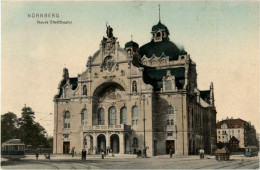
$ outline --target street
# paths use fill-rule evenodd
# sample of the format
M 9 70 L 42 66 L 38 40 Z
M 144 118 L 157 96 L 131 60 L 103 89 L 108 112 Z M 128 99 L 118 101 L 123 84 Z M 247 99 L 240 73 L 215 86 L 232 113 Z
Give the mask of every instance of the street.
M 214 156 L 208 156 L 204 159 L 200 160 L 198 155 L 192 156 L 174 156 L 170 159 L 168 155 L 157 156 L 150 158 L 136 158 L 135 155 L 115 155 L 115 157 L 109 156 L 104 159 L 101 159 L 101 155 L 88 155 L 86 161 L 79 160 L 81 156 L 77 155 L 73 158 L 69 155 L 51 155 L 51 160 L 45 159 L 42 154 L 37 161 L 34 155 L 29 155 L 25 158 L 17 161 L 10 161 L 3 159 L 1 161 L 1 168 L 4 169 L 259 169 L 259 157 L 245 157 L 242 155 L 232 155 L 229 161 L 217 161 Z

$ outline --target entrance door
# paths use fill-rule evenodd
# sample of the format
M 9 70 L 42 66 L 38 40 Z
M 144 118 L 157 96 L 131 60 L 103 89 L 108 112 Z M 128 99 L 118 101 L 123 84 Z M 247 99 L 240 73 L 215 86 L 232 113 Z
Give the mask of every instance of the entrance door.
M 129 135 L 127 134 L 125 134 L 125 153 L 129 153 L 130 151 L 130 142 Z
M 157 140 L 154 140 L 154 156 L 158 155 L 157 154 Z
M 110 137 L 111 144 L 111 148 L 113 153 L 119 153 L 119 136 L 115 134 Z
M 70 150 L 70 142 L 63 142 L 63 152 L 64 154 L 68 154 Z
M 166 140 L 166 154 L 169 154 L 170 150 L 171 148 L 172 150 L 174 155 L 175 151 L 175 145 L 174 140 Z
M 97 153 L 99 153 L 103 150 L 104 151 L 106 151 L 106 140 L 104 135 L 102 134 L 98 136 L 97 139 L 97 145 L 98 143 L 97 148 Z

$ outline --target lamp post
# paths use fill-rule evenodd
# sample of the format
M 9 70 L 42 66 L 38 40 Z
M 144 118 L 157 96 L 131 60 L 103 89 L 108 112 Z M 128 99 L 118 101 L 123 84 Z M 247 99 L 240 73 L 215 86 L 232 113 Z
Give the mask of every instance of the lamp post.
M 145 132 L 145 119 L 146 121 L 145 116 L 145 95 L 142 96 L 143 102 L 143 111 L 144 111 L 143 115 L 144 113 L 143 117 L 144 131 L 144 143 L 143 156 L 145 159 L 147 157 L 146 150 L 146 145 Z

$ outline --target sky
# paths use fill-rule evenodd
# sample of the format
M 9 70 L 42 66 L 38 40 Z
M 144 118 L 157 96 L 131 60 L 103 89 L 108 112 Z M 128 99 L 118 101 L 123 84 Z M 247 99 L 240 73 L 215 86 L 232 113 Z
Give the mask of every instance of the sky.
M 62 71 L 64 67 L 68 68 L 70 77 L 75 77 L 84 71 L 88 57 L 93 55 L 98 49 L 103 36 L 106 36 L 106 23 L 112 27 L 121 47 L 130 40 L 133 34 L 133 40 L 141 46 L 151 41 L 151 27 L 159 22 L 158 6 L 160 3 L 161 13 L 161 22 L 168 27 L 170 34 L 170 40 L 179 46 L 183 46 L 196 63 L 198 76 L 198 89 L 203 90 L 209 89 L 210 81 L 214 82 L 215 102 L 217 113 L 217 120 L 221 120 L 227 117 L 240 118 L 251 122 L 259 133 L 259 2 L 255 1 L 245 2 L 224 1 L 218 2 L 211 1 L 205 2 L 188 1 L 182 2 L 143 2 L 139 1 L 121 2 L 10 2 L 2 1 L 2 28 L 1 79 L 1 115 L 10 111 L 20 116 L 22 108 L 25 104 L 33 109 L 36 118 L 52 137 L 54 124 L 53 117 L 54 107 L 53 98 L 58 92 L 58 85 L 62 78 Z M 27 16 L 34 13 L 51 13 L 58 14 L 60 18 L 31 18 Z M 37 24 L 37 21 L 48 21 L 50 20 L 72 21 L 72 24 Z

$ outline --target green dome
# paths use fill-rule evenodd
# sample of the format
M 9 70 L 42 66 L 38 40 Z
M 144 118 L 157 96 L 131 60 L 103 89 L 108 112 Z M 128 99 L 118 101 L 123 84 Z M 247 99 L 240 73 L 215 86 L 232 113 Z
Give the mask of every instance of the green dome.
M 125 48 L 130 47 L 139 47 L 139 46 L 136 42 L 130 41 L 131 42 L 127 42 L 125 45 Z
M 140 48 L 139 53 L 141 56 L 142 58 L 144 55 L 148 58 L 150 58 L 154 55 L 153 54 L 157 56 L 157 57 L 161 57 L 164 52 L 165 55 L 163 56 L 169 56 L 169 60 L 178 60 L 178 58 L 180 54 L 181 50 L 172 42 L 168 40 L 164 39 L 163 41 L 159 42 L 154 42 L 154 40 L 146 44 L 141 47 Z
M 153 26 L 152 29 L 152 31 L 156 31 L 158 29 L 165 29 L 168 34 L 169 34 L 169 33 L 168 29 L 165 25 L 161 24 L 160 20 L 158 24 Z

